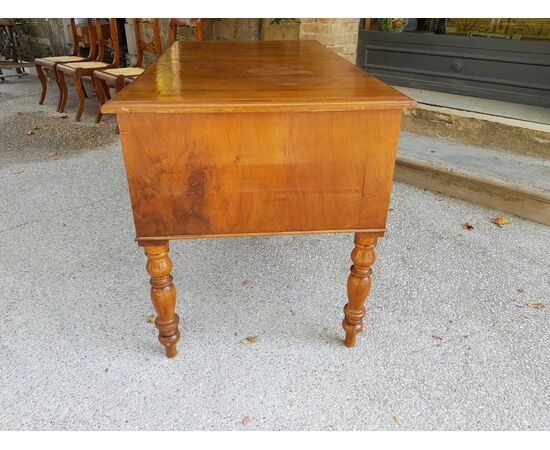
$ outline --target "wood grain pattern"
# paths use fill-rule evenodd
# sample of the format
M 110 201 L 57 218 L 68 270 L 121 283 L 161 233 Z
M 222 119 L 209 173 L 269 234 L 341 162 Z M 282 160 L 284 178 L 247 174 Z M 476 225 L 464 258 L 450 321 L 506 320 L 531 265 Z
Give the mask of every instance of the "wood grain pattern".
M 401 110 L 347 112 L 232 114 L 139 114 L 119 115 L 119 125 L 138 240 L 155 240 L 161 237 L 235 235 L 262 233 L 384 229 L 390 192 Z
M 158 113 L 207 112 L 339 111 L 374 109 L 401 109 L 414 106 L 415 102 L 398 91 L 376 79 L 367 75 L 363 71 L 315 41 L 244 41 L 234 42 L 206 41 L 202 42 L 178 41 L 134 83 L 101 108 L 103 113 L 152 112 Z

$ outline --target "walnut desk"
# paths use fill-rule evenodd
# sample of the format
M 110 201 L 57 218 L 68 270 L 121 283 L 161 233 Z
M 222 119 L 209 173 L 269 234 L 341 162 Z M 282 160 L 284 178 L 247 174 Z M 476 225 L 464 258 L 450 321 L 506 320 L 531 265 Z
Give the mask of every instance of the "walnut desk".
M 175 308 L 176 292 L 172 279 L 168 242 L 175 239 L 308 233 L 355 233 L 355 246 L 350 257 L 353 263 L 347 284 L 348 302 L 344 309 L 345 345 L 355 346 L 355 335 L 363 330 L 364 304 L 370 288 L 377 238 L 384 235 L 401 118 L 403 109 L 414 107 L 416 102 L 367 74 L 315 41 L 262 41 L 214 42 L 177 42 L 135 81 L 102 107 L 103 113 L 116 113 L 119 127 L 138 244 L 144 247 L 151 286 L 151 298 L 157 313 L 156 326 L 168 357 L 174 357 L 180 336 Z

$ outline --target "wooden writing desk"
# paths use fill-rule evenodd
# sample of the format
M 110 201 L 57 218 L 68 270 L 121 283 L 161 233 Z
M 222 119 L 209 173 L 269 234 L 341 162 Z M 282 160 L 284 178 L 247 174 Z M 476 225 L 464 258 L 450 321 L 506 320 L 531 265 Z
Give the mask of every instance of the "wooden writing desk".
M 370 288 L 371 267 L 374 262 L 376 239 L 384 234 L 402 109 L 414 107 L 414 101 L 357 68 L 315 41 L 252 41 L 248 42 L 177 42 L 137 80 L 102 107 L 102 112 L 117 114 L 138 242 L 148 256 L 147 269 L 151 277 L 151 298 L 157 312 L 156 326 L 168 357 L 175 356 L 179 333 L 175 303 L 176 293 L 171 274 L 172 263 L 168 256 L 168 241 L 174 239 L 281 234 L 355 232 L 355 246 L 351 256 L 353 263 L 347 284 L 348 302 L 344 309 L 345 345 L 355 346 L 355 335 L 363 330 L 364 304 Z

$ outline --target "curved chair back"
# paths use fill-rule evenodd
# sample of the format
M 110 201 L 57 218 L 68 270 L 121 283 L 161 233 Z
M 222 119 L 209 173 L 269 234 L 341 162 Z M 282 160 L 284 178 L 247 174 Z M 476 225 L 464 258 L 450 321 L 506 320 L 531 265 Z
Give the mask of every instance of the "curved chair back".
M 204 19 L 200 18 L 199 19 L 187 18 L 171 18 L 169 22 L 168 33 L 169 31 L 169 44 L 172 45 L 176 41 L 177 33 L 177 29 L 180 27 L 190 27 L 195 29 L 195 37 L 196 41 L 202 41 L 203 37 Z
M 95 26 L 99 50 L 97 56 L 97 61 L 105 62 L 105 49 L 111 49 L 113 52 L 113 59 L 111 63 L 114 67 L 119 67 L 120 59 L 120 50 L 118 28 L 116 18 L 109 18 L 109 36 L 106 32 L 106 27 L 102 26 L 103 19 L 99 18 L 95 18 Z
M 94 21 L 93 19 L 87 19 L 87 27 L 86 34 L 80 35 L 78 33 L 77 26 L 74 18 L 71 18 L 70 21 L 69 26 L 71 34 L 73 48 L 72 51 L 72 56 L 80 56 L 80 46 L 84 47 L 89 45 L 89 53 L 87 59 L 91 60 L 95 59 L 97 50 L 96 39 L 96 33 Z
M 136 18 L 134 21 L 134 29 L 137 51 L 137 59 L 134 67 L 142 67 L 144 51 L 145 52 L 153 53 L 158 60 L 162 53 L 162 49 L 160 33 L 159 19 L 146 19 Z M 142 38 L 141 28 L 141 24 L 152 24 L 153 28 L 153 35 L 152 40 L 148 42 L 144 42 Z

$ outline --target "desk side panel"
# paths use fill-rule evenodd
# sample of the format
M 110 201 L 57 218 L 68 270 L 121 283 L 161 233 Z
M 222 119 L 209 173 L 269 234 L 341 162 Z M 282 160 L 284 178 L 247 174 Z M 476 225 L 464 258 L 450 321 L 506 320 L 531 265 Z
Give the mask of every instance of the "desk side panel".
M 382 230 L 385 226 L 401 112 L 397 110 L 343 112 L 196 114 L 119 114 L 119 125 L 138 239 L 173 237 L 357 230 Z

